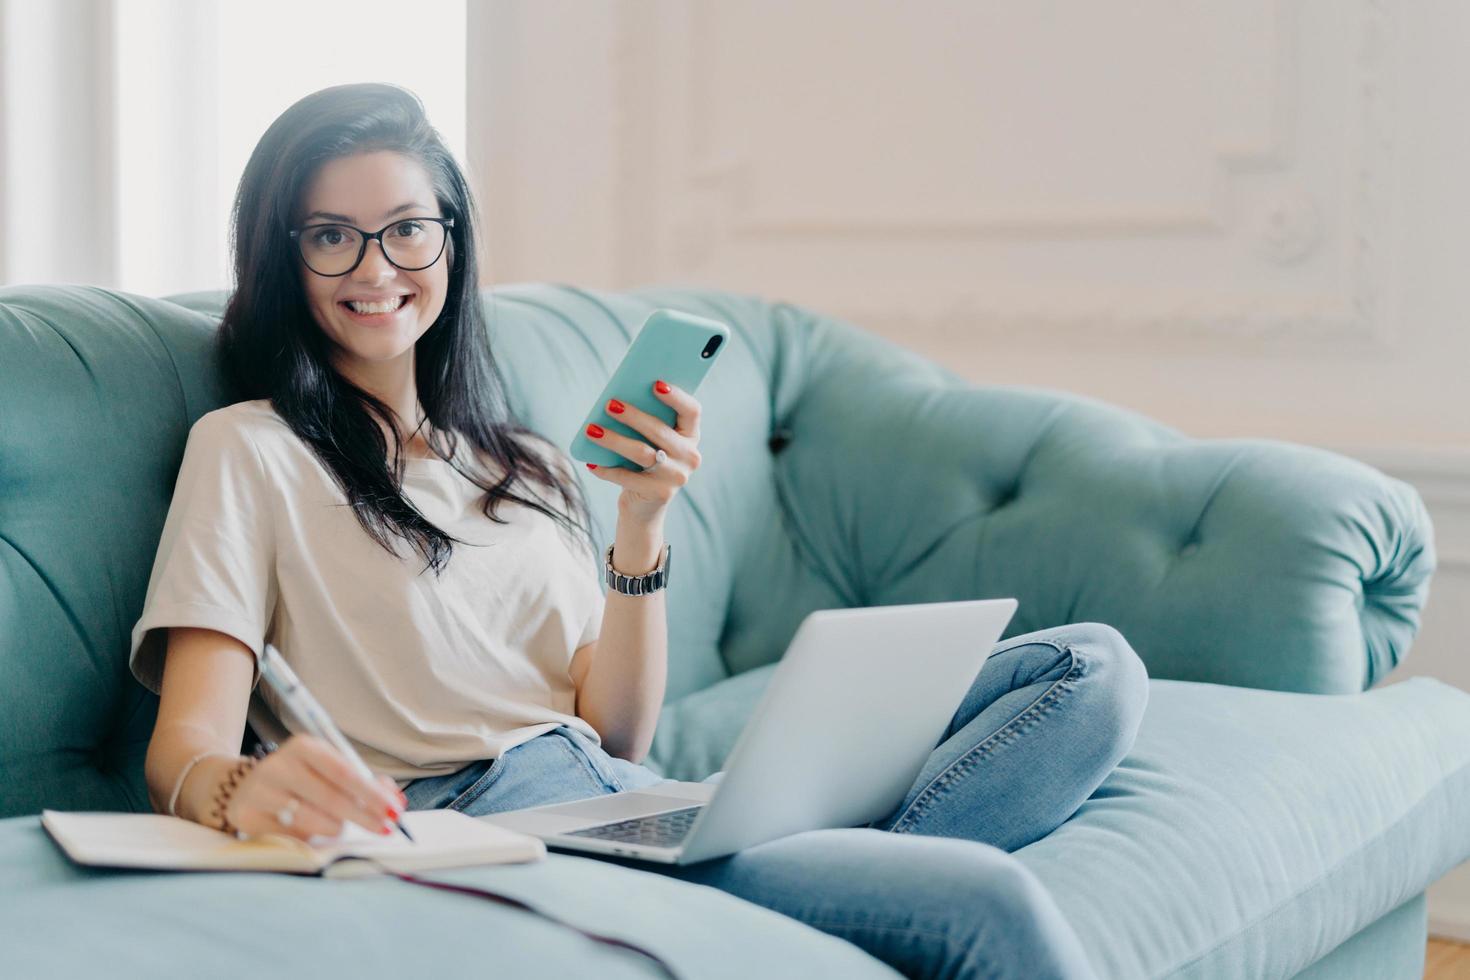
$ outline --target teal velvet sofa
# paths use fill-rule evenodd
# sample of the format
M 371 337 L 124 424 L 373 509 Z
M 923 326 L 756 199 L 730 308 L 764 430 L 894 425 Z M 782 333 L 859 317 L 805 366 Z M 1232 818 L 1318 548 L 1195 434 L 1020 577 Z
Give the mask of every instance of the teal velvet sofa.
M 1339 455 L 1266 440 L 1197 441 L 1132 412 L 1056 391 L 974 384 L 855 325 L 789 303 L 692 287 L 602 292 L 537 282 L 484 291 L 494 344 L 523 420 L 562 443 L 651 309 L 677 307 L 729 323 L 733 341 L 702 391 L 704 466 L 676 502 L 666 531 L 682 552 L 683 576 L 671 588 L 668 697 L 649 764 L 669 776 L 694 780 L 718 769 L 799 621 L 812 609 L 1003 596 L 1020 599 L 1007 635 L 1089 619 L 1118 627 L 1152 675 L 1149 707 L 1134 750 L 1069 822 L 1012 856 L 1051 891 L 1102 978 L 1405 978 L 1423 972 L 1426 885 L 1470 855 L 1470 695 L 1427 678 L 1379 685 L 1410 648 L 1435 564 L 1430 520 L 1411 487 Z M 335 975 L 656 976 L 652 963 L 509 909 L 380 877 L 339 881 L 270 874 L 161 873 L 71 866 L 38 825 L 40 809 L 148 811 L 142 765 L 158 705 L 124 663 L 187 433 L 194 420 L 226 401 L 210 350 L 224 292 L 150 298 L 85 285 L 0 287 L 0 828 L 0 971 L 12 976 Z M 856 947 L 726 894 L 650 872 L 556 852 L 535 865 L 455 869 L 434 876 L 497 888 L 580 925 L 655 949 L 685 977 L 895 977 Z M 602 535 L 611 532 L 617 488 L 584 475 Z

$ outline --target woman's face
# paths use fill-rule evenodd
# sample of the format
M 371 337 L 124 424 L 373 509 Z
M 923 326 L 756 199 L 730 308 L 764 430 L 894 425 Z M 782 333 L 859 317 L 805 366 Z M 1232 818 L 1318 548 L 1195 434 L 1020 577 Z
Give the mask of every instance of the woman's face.
M 316 322 L 335 346 L 334 359 L 339 369 L 350 375 L 381 376 L 382 370 L 400 359 L 405 367 L 411 367 L 413 346 L 439 316 L 446 300 L 453 249 L 452 236 L 437 260 L 427 268 L 408 272 L 389 263 L 378 241 L 369 242 L 359 265 L 350 273 L 333 277 L 316 274 L 296 253 L 307 299 Z M 442 217 L 428 174 L 415 159 L 392 151 L 376 151 L 337 158 L 323 165 L 308 188 L 298 227 L 339 221 L 372 233 L 395 221 L 412 217 Z M 403 305 L 389 314 L 361 315 L 347 306 L 349 300 L 400 300 Z M 327 241 L 343 241 L 334 235 Z

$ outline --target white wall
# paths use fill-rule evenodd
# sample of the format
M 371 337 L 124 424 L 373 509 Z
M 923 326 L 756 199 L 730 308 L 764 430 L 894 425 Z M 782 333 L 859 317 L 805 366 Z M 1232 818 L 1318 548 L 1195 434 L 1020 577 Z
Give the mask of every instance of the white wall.
M 746 0 L 738 5 L 689 0 L 586 4 L 577 0 L 506 0 L 470 8 L 470 160 L 488 218 L 487 281 L 553 279 L 614 288 L 658 282 L 696 282 L 796 301 L 845 317 L 932 356 L 977 381 L 1034 383 L 1075 390 L 1137 409 L 1199 436 L 1268 436 L 1347 451 L 1419 486 L 1436 522 L 1442 565 L 1416 651 L 1394 678 L 1425 672 L 1470 689 L 1460 638 L 1470 632 L 1470 328 L 1470 133 L 1463 96 L 1470 91 L 1470 5 L 1447 0 L 1135 0 L 1106 4 L 1061 0 L 1022 3 Z M 1435 929 L 1470 940 L 1470 869 L 1435 888 Z

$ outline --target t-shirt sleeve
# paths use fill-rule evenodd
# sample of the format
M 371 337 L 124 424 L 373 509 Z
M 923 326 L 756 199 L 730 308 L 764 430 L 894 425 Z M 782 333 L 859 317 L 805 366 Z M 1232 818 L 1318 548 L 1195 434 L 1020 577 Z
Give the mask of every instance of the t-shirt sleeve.
M 167 633 L 164 627 L 203 627 L 231 635 L 249 647 L 255 657 L 251 689 L 259 682 L 259 664 L 278 593 L 274 568 L 275 550 L 270 493 L 258 449 L 233 418 L 219 410 L 203 415 L 190 430 L 149 581 L 142 614 L 132 630 L 129 666 L 136 679 L 156 695 L 161 691 Z

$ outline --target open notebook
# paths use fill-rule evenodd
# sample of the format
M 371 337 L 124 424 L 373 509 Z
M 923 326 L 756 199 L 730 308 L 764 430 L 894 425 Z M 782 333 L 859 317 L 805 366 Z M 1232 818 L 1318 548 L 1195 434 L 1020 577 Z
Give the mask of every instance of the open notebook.
M 400 820 L 416 841 L 410 842 L 400 834 L 378 836 L 348 821 L 337 837 L 312 836 L 308 842 L 282 834 L 267 834 L 240 839 L 190 820 L 161 814 L 114 812 L 77 812 L 42 810 L 42 825 L 72 860 L 80 864 L 170 870 L 227 870 L 278 871 L 334 878 L 357 877 L 385 873 L 374 862 L 352 859 L 370 857 L 393 871 L 406 872 L 484 864 L 526 862 L 545 858 L 546 848 L 539 838 L 502 828 L 451 809 L 405 811 Z

